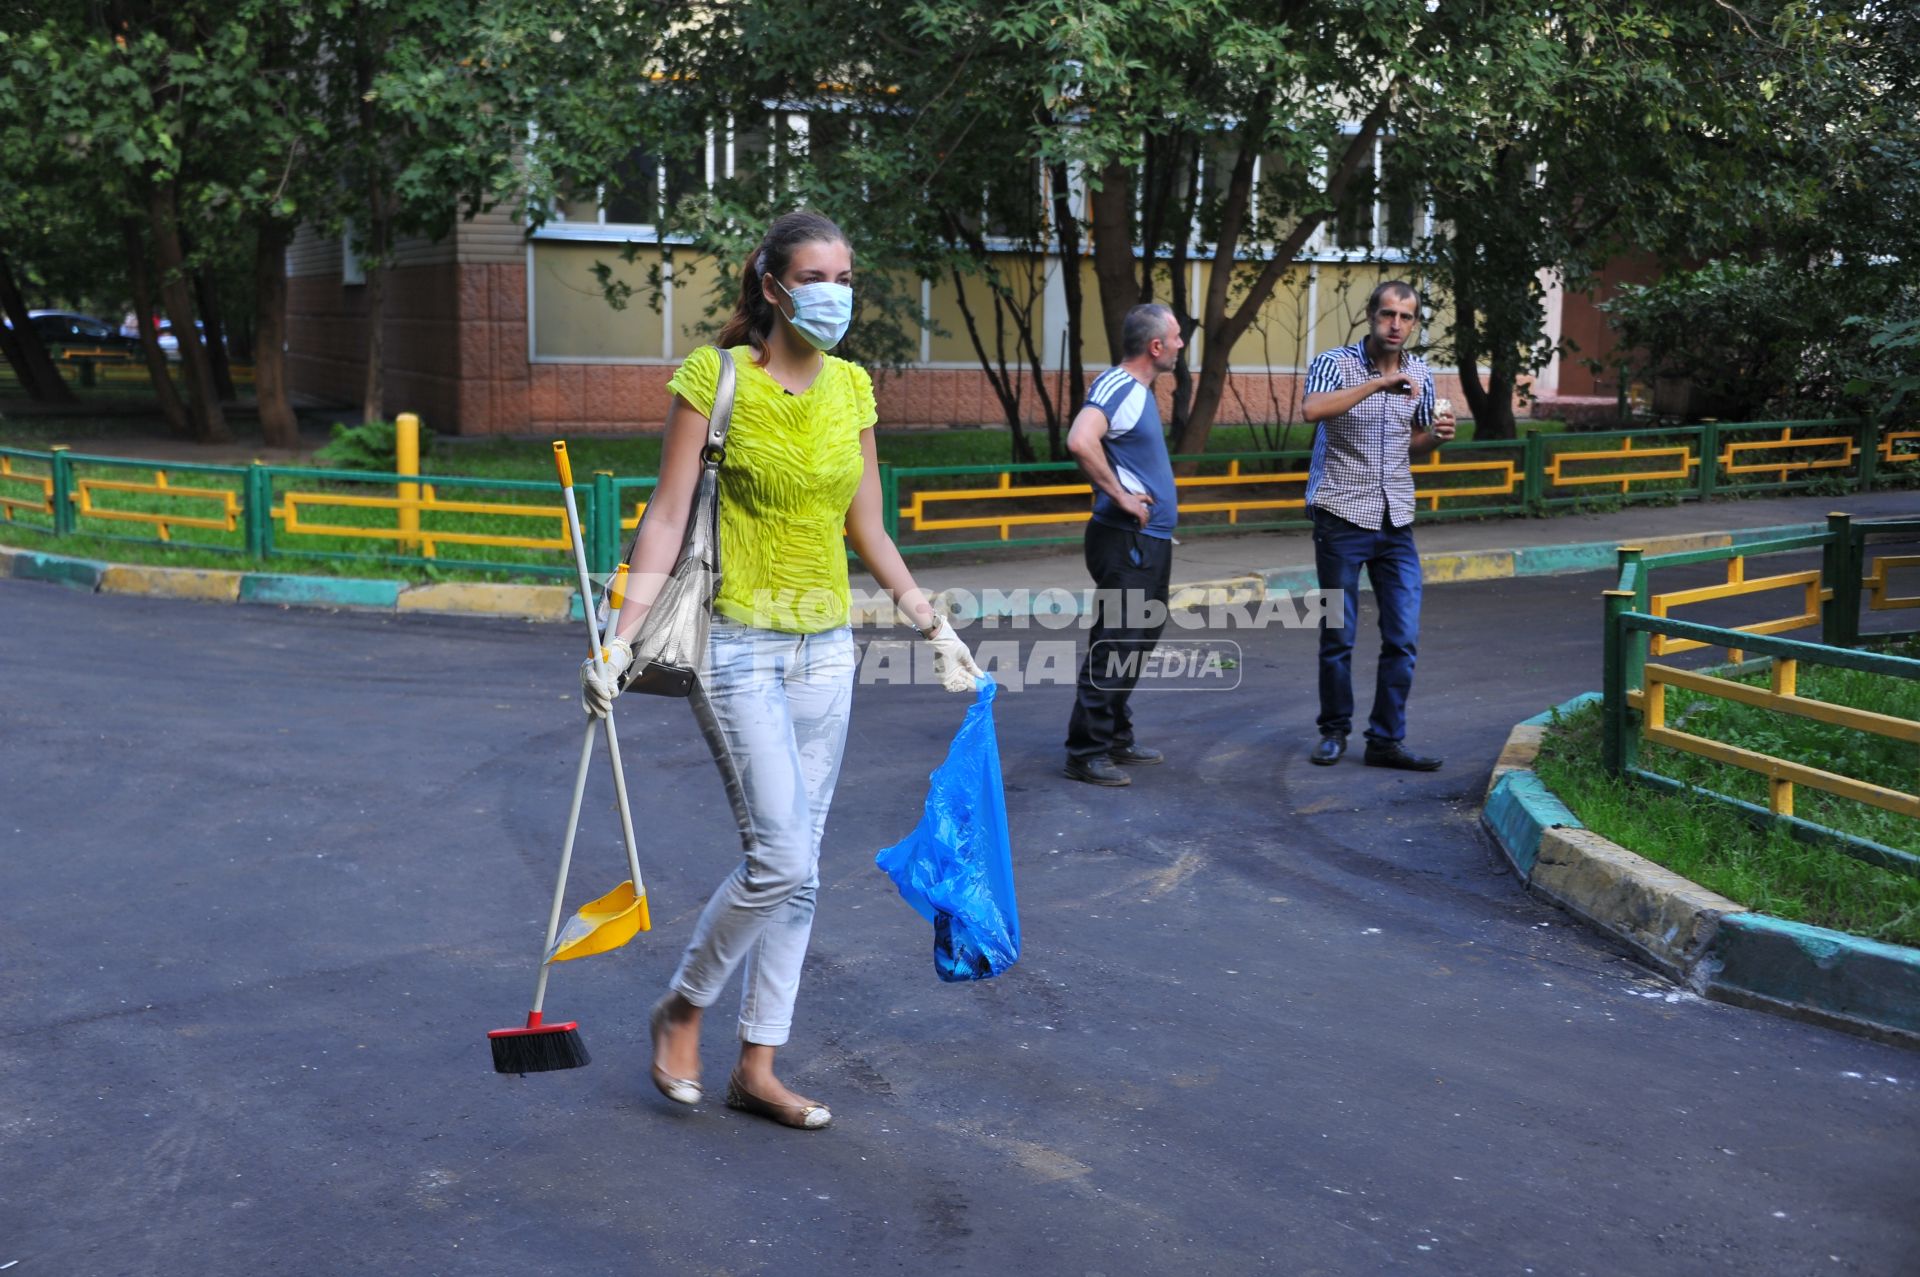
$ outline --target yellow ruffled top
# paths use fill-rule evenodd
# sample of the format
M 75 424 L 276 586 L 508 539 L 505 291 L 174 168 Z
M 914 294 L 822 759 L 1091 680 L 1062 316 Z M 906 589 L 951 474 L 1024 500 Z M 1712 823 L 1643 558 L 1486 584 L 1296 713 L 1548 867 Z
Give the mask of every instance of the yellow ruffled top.
M 750 346 L 731 350 L 736 370 L 735 402 L 720 475 L 720 540 L 722 583 L 715 602 L 716 612 L 747 625 L 794 633 L 819 633 L 848 623 L 850 596 L 844 536 L 845 518 L 864 472 L 860 433 L 876 424 L 877 412 L 870 375 L 857 364 L 828 355 L 809 389 L 795 396 L 755 363 Z M 708 345 L 689 354 L 667 387 L 703 413 L 711 414 L 719 367 L 718 350 Z

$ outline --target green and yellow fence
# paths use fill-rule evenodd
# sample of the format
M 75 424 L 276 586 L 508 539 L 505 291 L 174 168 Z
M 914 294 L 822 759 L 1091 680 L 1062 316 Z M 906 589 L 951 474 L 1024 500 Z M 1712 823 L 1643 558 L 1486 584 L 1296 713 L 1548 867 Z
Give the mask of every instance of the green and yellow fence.
M 402 428 L 400 457 L 392 474 L 267 465 L 165 464 L 75 453 L 0 448 L 0 527 L 249 554 L 264 560 L 352 560 L 374 565 L 424 564 L 532 578 L 569 578 L 562 507 L 550 482 L 422 474 Z M 1413 467 L 1422 520 L 1545 512 L 1606 502 L 1707 498 L 1721 492 L 1864 488 L 1903 468 L 1920 473 L 1920 431 L 1879 431 L 1856 421 L 1726 424 L 1570 435 L 1531 435 L 1522 440 L 1451 445 Z M 1072 463 L 1038 463 L 1023 466 L 880 467 L 889 528 L 906 553 L 1070 543 L 1079 537 L 1088 513 L 1087 483 Z M 1179 458 L 1182 534 L 1305 528 L 1309 451 L 1224 453 Z M 610 571 L 649 498 L 655 480 L 599 473 L 576 485 L 594 572 Z M 1876 602 L 1893 598 L 1884 584 L 1867 586 Z
M 1642 765 L 1642 745 L 1655 745 L 1757 775 L 1764 780 L 1768 800 L 1762 805 L 1708 790 L 1697 791 L 1740 810 L 1758 823 L 1783 825 L 1804 839 L 1826 843 L 1872 863 L 1920 877 L 1920 856 L 1811 823 L 1795 815 L 1795 791 L 1807 788 L 1920 820 L 1920 720 L 1801 696 L 1799 684 L 1803 666 L 1824 666 L 1920 682 L 1920 660 L 1859 649 L 1862 602 L 1869 612 L 1920 608 L 1920 593 L 1894 593 L 1893 578 L 1920 567 L 1920 555 L 1883 553 L 1874 542 L 1920 540 L 1920 519 L 1856 521 L 1836 513 L 1823 533 L 1650 557 L 1631 547 L 1620 549 L 1617 587 L 1605 592 L 1603 679 L 1603 762 L 1609 772 L 1665 789 L 1690 788 Z M 1712 739 L 1670 716 L 1668 694 L 1675 689 L 1865 734 L 1908 750 L 1907 780 L 1899 787 Z M 1757 616 L 1738 625 L 1711 625 L 1675 617 L 1678 608 L 1731 599 L 1758 600 L 1775 595 Z M 1652 588 L 1655 570 L 1724 562 L 1724 581 L 1662 591 Z M 1704 649 L 1724 649 L 1729 663 L 1714 670 L 1681 668 L 1663 658 Z M 1819 550 L 1819 569 L 1768 570 L 1756 561 Z M 1782 632 L 1820 626 L 1819 642 L 1778 637 Z M 1876 631 L 1876 640 L 1920 637 L 1918 629 Z M 1735 681 L 1735 675 L 1766 673 L 1766 687 Z
M 1534 433 L 1521 440 L 1451 444 L 1412 466 L 1422 520 L 1535 513 L 1606 503 L 1709 499 L 1719 494 L 1872 488 L 1882 476 L 1905 469 L 1920 472 L 1920 430 L 1889 430 L 1859 419 L 1744 423 L 1555 435 Z M 908 552 L 1054 544 L 1075 539 L 1086 517 L 1087 486 L 1072 462 L 1002 466 L 882 467 L 895 539 Z M 1175 457 L 1183 534 L 1306 528 L 1310 450 Z
M 248 555 L 260 560 L 330 560 L 392 565 L 411 564 L 563 580 L 572 577 L 564 509 L 551 482 L 419 474 L 416 419 L 408 414 L 398 432 L 400 469 L 390 474 L 260 464 L 237 466 L 157 462 L 78 454 L 59 446 L 47 452 L 0 448 L 0 540 L 7 528 Z M 654 478 L 624 479 L 602 472 L 575 487 L 596 571 L 610 571 L 654 486 Z

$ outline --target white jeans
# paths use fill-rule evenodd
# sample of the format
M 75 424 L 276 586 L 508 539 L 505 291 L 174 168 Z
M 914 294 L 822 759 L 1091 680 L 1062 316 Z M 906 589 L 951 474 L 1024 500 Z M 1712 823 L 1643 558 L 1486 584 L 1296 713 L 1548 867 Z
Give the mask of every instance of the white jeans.
M 815 909 L 821 836 L 842 760 L 856 666 L 854 641 L 848 627 L 807 635 L 762 630 L 716 616 L 711 627 L 707 663 L 692 697 L 693 709 L 722 776 L 740 831 L 745 858 L 717 889 L 700 915 L 671 987 L 696 1006 L 711 1006 L 737 966 L 744 966 L 739 1035 L 743 1042 L 773 1046 L 786 1043 Z

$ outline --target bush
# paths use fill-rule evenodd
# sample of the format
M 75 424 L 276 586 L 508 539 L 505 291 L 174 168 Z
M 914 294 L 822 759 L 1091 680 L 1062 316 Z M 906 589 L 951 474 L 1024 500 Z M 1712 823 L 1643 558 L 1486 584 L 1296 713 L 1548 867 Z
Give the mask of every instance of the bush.
M 314 454 L 316 460 L 331 468 L 394 474 L 397 470 L 396 427 L 393 422 L 377 421 L 351 427 L 337 422 L 332 425 L 330 442 Z M 433 432 L 423 426 L 420 430 L 420 454 L 423 459 L 431 452 Z
M 1720 259 L 1691 270 L 1678 270 L 1647 286 L 1626 285 L 1604 308 L 1616 318 L 1624 350 L 1634 351 L 1635 374 L 1653 386 L 1658 415 L 1736 421 L 1805 416 L 1854 416 L 1877 408 L 1876 379 L 1898 364 L 1897 325 L 1920 305 L 1920 298 L 1887 263 L 1830 261 L 1810 264 L 1772 256 L 1753 260 Z

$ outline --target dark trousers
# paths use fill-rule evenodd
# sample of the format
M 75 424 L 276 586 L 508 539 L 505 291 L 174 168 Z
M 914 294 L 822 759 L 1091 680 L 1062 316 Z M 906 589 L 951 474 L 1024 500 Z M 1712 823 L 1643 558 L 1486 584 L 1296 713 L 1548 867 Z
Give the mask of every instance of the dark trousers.
M 1076 702 L 1069 725 L 1066 747 L 1071 759 L 1088 759 L 1134 742 L 1129 700 L 1140 670 L 1164 628 L 1171 573 L 1171 540 L 1089 521 L 1085 539 L 1085 560 L 1097 592 L 1097 609 L 1087 654 L 1079 668 Z M 1147 600 L 1159 604 L 1154 617 L 1143 616 Z
M 1344 592 L 1344 618 L 1339 626 L 1323 620 L 1319 649 L 1319 728 L 1322 735 L 1345 735 L 1350 732 L 1354 707 L 1350 664 L 1356 638 L 1359 573 L 1366 568 L 1378 607 L 1381 642 L 1374 701 L 1366 733 L 1368 740 L 1399 741 L 1405 737 L 1405 710 L 1415 667 L 1423 577 L 1411 527 L 1368 530 L 1317 507 L 1313 509 L 1315 558 L 1320 589 Z

